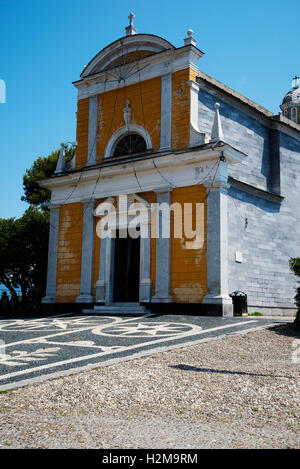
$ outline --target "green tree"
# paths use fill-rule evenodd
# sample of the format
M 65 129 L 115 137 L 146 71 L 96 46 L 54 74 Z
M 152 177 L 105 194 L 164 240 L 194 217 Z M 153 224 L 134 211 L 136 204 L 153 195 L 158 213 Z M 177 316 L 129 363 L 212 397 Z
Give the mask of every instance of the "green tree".
M 23 184 L 24 194 L 21 198 L 21 200 L 38 207 L 43 211 L 48 211 L 51 193 L 48 189 L 40 187 L 38 183 L 39 180 L 51 177 L 54 173 L 59 155 L 59 150 L 58 150 L 45 157 L 38 157 L 32 164 L 31 168 L 27 169 L 23 177 Z M 72 157 L 74 153 L 74 147 L 69 147 L 66 151 L 65 158 L 68 162 Z
M 21 218 L 0 219 L 0 282 L 8 288 L 12 295 L 16 297 L 18 288 L 21 288 L 22 294 L 22 306 L 24 310 L 33 308 L 39 305 L 41 299 L 45 292 L 47 259 L 49 228 L 49 214 L 41 211 L 38 208 L 31 206 L 25 212 Z
M 297 287 L 295 298 L 295 303 L 298 309 L 297 311 L 296 318 L 294 323 L 299 330 L 300 330 L 300 286 Z M 295 274 L 296 276 L 300 277 L 300 257 L 295 257 L 297 258 L 290 258 L 289 264 L 291 269 Z M 299 281 L 298 284 L 300 285 Z
M 38 181 L 46 178 L 50 178 L 54 173 L 59 155 L 59 149 L 44 157 L 38 157 L 26 171 L 23 177 L 23 184 L 24 194 L 21 199 L 29 204 L 29 208 L 25 212 L 21 218 L 0 219 L 0 284 L 4 285 L 14 297 L 17 297 L 17 291 L 20 287 L 22 293 L 22 311 L 30 311 L 40 307 L 41 298 L 45 295 L 47 268 L 49 225 L 49 207 L 51 192 L 39 186 Z M 74 147 L 69 147 L 65 153 L 66 162 L 70 161 L 74 153 Z
M 6 219 L 0 218 L 0 282 L 9 290 L 11 294 L 15 296 L 17 295 L 16 288 L 18 288 L 18 284 L 16 284 L 13 274 L 13 264 L 11 252 L 12 246 L 14 245 L 16 237 L 16 227 L 14 218 Z

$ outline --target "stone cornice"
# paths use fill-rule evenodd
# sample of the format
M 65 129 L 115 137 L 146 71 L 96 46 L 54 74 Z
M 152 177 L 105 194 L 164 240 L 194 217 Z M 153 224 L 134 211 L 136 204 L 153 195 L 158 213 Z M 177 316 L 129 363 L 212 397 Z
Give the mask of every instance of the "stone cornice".
M 144 156 L 113 158 L 107 158 L 103 163 L 90 167 L 85 168 L 38 181 L 39 185 L 43 187 L 51 188 L 72 181 L 76 181 L 81 178 L 87 179 L 97 177 L 101 168 L 101 173 L 123 173 L 127 170 L 131 172 L 133 162 L 136 168 L 142 169 L 153 166 L 152 159 L 155 159 L 155 164 L 159 167 L 167 167 L 171 164 L 176 166 L 180 166 L 196 162 L 194 161 L 203 162 L 213 160 L 220 157 L 221 153 L 233 163 L 241 162 L 247 155 L 224 142 L 217 142 L 217 144 L 206 144 L 191 148 L 174 152 L 170 151 L 161 153 L 149 154 Z
M 119 83 L 116 79 L 110 81 L 109 76 L 109 72 L 104 71 L 84 77 L 77 81 L 72 83 L 78 90 L 78 99 L 81 99 L 98 94 L 127 86 L 143 81 L 158 77 L 181 70 L 189 68 L 198 73 L 198 67 L 197 63 L 200 57 L 204 54 L 192 44 L 175 49 L 169 49 L 138 60 L 138 65 L 135 72 L 133 71 L 127 79 Z M 122 74 L 122 70 L 126 68 L 126 64 L 125 66 L 117 68 L 118 73 Z M 134 63 L 131 65 L 134 67 Z
M 109 44 L 93 57 L 81 73 L 81 77 L 85 77 L 90 74 L 95 67 L 100 66 L 105 67 L 108 63 L 113 61 L 120 56 L 120 49 L 122 53 L 125 47 L 127 53 L 131 51 L 131 48 L 135 48 L 139 50 L 148 50 L 154 53 L 160 52 L 164 50 L 175 49 L 174 45 L 160 36 L 149 34 L 135 34 L 122 37 Z
M 256 187 L 247 183 L 238 180 L 230 176 L 228 178 L 228 183 L 233 187 L 242 191 L 261 198 L 271 201 L 271 202 L 280 203 L 284 200 L 284 197 L 278 194 L 273 193 Z
M 171 187 L 182 187 L 201 184 L 216 173 L 211 170 L 220 157 L 224 156 L 226 160 L 235 163 L 242 161 L 245 155 L 222 141 L 217 144 L 209 144 L 179 152 L 167 152 L 162 155 L 150 155 L 125 161 L 108 162 L 81 170 L 39 181 L 40 185 L 52 191 L 51 203 L 72 203 L 89 199 L 95 199 L 122 194 L 139 193 L 165 188 L 167 184 Z

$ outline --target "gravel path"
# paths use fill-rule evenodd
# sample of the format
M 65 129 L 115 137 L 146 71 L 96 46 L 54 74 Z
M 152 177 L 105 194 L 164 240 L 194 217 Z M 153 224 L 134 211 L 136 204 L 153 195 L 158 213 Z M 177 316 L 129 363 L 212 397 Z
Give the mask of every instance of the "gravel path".
M 297 337 L 292 325 L 284 324 L 274 328 L 226 338 L 113 365 L 0 394 L 0 448 L 237 448 L 300 448 L 299 433 L 299 393 L 300 365 L 291 363 L 292 341 Z

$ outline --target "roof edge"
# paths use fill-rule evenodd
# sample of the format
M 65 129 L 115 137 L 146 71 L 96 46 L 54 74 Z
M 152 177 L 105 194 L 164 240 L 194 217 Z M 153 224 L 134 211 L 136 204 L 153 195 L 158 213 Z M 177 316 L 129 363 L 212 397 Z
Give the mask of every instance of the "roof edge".
M 245 96 L 219 81 L 210 76 L 204 72 L 199 70 L 197 77 L 231 96 L 231 97 L 236 99 L 247 105 L 264 116 L 270 121 L 277 122 L 289 127 L 294 130 L 300 133 L 300 124 L 297 124 L 283 116 L 281 113 L 275 114 L 257 103 L 251 100 Z
M 87 70 L 90 69 L 93 62 L 97 62 L 101 55 L 104 55 L 110 51 L 110 49 L 115 49 L 119 42 L 122 47 L 122 41 L 124 44 L 137 42 L 137 40 L 143 38 L 141 37 L 148 38 L 155 38 L 162 42 L 166 46 L 164 50 L 173 49 L 177 49 L 174 45 L 167 40 L 160 36 L 144 33 L 136 34 L 119 38 L 106 46 L 95 55 L 84 68 L 80 75 L 81 78 L 88 76 Z

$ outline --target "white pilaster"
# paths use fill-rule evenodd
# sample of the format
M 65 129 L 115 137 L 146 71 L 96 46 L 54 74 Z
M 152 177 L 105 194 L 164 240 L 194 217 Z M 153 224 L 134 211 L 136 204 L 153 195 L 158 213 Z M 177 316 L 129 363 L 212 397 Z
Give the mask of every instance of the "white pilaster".
M 150 276 L 151 262 L 150 252 L 151 248 L 150 227 L 148 223 L 147 227 L 148 237 L 141 236 L 140 243 L 140 278 L 139 301 L 142 303 L 146 303 L 150 302 L 151 298 L 151 286 L 152 284 Z
M 172 298 L 170 294 L 170 260 L 171 238 L 170 236 L 163 238 L 162 235 L 162 212 L 158 210 L 157 217 L 157 229 L 158 229 L 156 241 L 156 271 L 155 294 L 151 302 L 160 303 L 167 303 L 172 302 Z M 171 188 L 167 187 L 155 191 L 157 195 L 157 204 L 167 203 L 170 207 L 171 203 Z M 164 219 L 164 223 L 170 223 L 171 219 L 169 215 L 168 220 Z
M 213 183 L 209 182 L 205 184 L 209 193 L 207 200 L 207 295 L 203 298 L 203 303 L 214 305 L 221 305 L 222 316 L 233 316 L 232 300 L 229 296 L 228 291 L 228 254 L 227 250 L 228 240 L 228 223 L 227 190 L 228 186 L 227 179 L 227 166 L 226 162 L 221 161 L 218 174 Z
M 107 244 L 107 238 L 103 238 L 100 242 L 100 246 L 99 267 L 99 272 L 98 279 L 96 283 L 96 302 L 104 303 L 105 301 L 105 283 L 106 263 L 105 263 Z
M 42 303 L 57 303 L 56 294 L 56 285 L 57 263 L 58 246 L 59 236 L 59 227 L 60 209 L 60 205 L 52 205 L 51 203 L 50 212 L 49 242 L 48 253 L 47 280 L 46 292 L 46 296 L 42 299 Z
M 98 115 L 98 96 L 96 95 L 89 98 L 89 116 L 88 139 L 88 150 L 87 161 L 86 166 L 91 166 L 97 164 L 97 137 Z
M 81 273 L 80 296 L 76 298 L 76 303 L 90 303 L 94 302 L 94 298 L 92 294 L 93 282 L 93 270 L 94 248 L 94 200 L 90 200 L 83 202 L 83 222 L 82 245 Z
M 161 131 L 160 146 L 160 150 L 166 150 L 171 149 L 171 138 L 172 128 L 171 130 L 172 122 L 172 74 L 168 74 L 161 77 Z
M 99 270 L 99 275 L 98 279 L 96 283 L 96 302 L 101 303 L 109 304 L 113 301 L 114 259 L 114 251 L 115 239 L 111 237 L 103 238 L 102 237 L 100 247 Z

